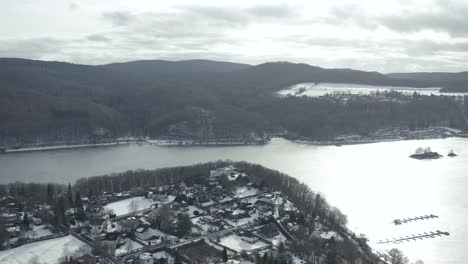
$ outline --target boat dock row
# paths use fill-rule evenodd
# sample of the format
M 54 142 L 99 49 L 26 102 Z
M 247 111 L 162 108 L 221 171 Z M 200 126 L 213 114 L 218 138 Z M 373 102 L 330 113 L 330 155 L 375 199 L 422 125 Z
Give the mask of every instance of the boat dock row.
M 395 224 L 395 225 L 399 225 L 411 222 L 422 220 L 427 220 L 437 218 L 439 217 L 436 215 L 431 214 L 429 215 L 421 216 L 417 217 L 402 219 L 396 219 L 391 222 Z
M 450 234 L 449 232 L 445 232 L 437 230 L 436 231 L 432 231 L 428 233 L 426 231 L 422 234 L 412 235 L 403 237 L 395 238 L 385 240 L 381 240 L 376 244 L 381 244 L 398 243 L 415 241 L 419 239 L 426 239 L 438 237 L 443 236 L 449 236 Z

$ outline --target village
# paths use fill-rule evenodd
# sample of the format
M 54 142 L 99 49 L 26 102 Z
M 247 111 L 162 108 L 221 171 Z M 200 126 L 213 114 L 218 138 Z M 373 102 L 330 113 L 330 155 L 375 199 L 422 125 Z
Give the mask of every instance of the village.
M 331 241 L 344 240 L 342 236 L 316 221 L 311 226 L 301 211 L 280 192 L 267 190 L 250 181 L 248 175 L 231 166 L 211 170 L 205 183 L 188 185 L 184 182 L 174 184 L 115 193 L 102 193 L 98 195 L 85 196 L 75 192 L 73 205 L 65 210 L 63 224 L 54 226 L 50 218 L 54 213 L 49 204 L 24 205 L 8 195 L 0 199 L 0 215 L 3 252 L 0 250 L 0 263 L 127 263 L 156 264 L 201 263 L 269 263 L 267 258 L 281 259 L 282 263 L 324 263 L 326 256 L 318 253 L 313 259 L 303 259 L 287 245 L 297 237 L 307 235 L 323 242 L 325 246 Z M 53 251 L 44 255 L 36 254 L 39 248 L 55 247 Z M 20 259 L 15 259 L 14 255 L 19 249 L 22 255 Z M 69 196 L 73 198 L 71 189 Z

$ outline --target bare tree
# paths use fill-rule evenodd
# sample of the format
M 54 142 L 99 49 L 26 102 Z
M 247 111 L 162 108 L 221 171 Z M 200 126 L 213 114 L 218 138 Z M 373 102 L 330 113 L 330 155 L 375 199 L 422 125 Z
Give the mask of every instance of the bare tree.
M 135 212 L 139 209 L 139 205 L 137 201 L 133 200 L 129 203 L 128 208 L 131 213 Z
M 388 254 L 390 257 L 390 263 L 393 264 L 408 264 L 409 262 L 408 258 L 405 256 L 401 250 L 394 248 L 388 252 Z

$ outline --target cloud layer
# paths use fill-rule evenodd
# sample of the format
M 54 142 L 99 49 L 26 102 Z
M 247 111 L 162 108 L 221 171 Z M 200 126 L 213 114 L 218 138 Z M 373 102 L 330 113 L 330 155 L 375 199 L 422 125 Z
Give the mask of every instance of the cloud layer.
M 78 63 L 95 64 L 142 59 L 167 59 L 174 60 L 198 58 L 235 61 L 255 64 L 270 61 L 284 60 L 307 63 L 327 67 L 350 68 L 388 72 L 403 71 L 467 71 L 468 25 L 468 5 L 462 1 L 351 1 L 332 1 L 318 4 L 314 1 L 275 3 L 271 1 L 256 4 L 241 1 L 237 4 L 203 1 L 197 3 L 177 1 L 171 4 L 160 4 L 167 1 L 115 1 L 105 0 L 98 3 L 85 0 L 77 3 L 54 0 L 47 0 L 40 5 L 33 2 L 6 0 L 0 10 L 0 23 L 8 26 L 0 28 L 0 57 L 18 57 L 51 60 L 63 60 Z

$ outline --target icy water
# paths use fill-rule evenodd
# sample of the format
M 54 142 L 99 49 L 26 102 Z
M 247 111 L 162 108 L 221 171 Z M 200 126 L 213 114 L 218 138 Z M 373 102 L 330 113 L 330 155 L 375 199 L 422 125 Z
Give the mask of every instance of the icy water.
M 285 172 L 309 184 L 311 188 L 324 194 L 331 204 L 339 208 L 348 215 L 349 226 L 354 232 L 366 234 L 372 242 L 384 239 L 438 230 L 450 232 L 450 236 L 404 243 L 391 246 L 371 245 L 381 250 L 399 247 L 413 260 L 420 259 L 429 264 L 448 263 L 465 263 L 468 258 L 468 199 L 466 192 L 468 185 L 468 139 L 453 138 L 453 139 L 390 142 L 343 146 L 319 146 L 296 143 L 281 139 L 276 139 L 268 145 L 260 146 L 212 147 L 166 147 L 134 144 L 110 147 L 23 153 L 0 155 L 0 184 L 15 181 L 65 182 L 73 181 L 80 177 L 89 176 L 140 168 L 153 168 L 191 164 L 221 159 L 242 160 L 256 163 Z M 452 149 L 460 155 L 454 158 L 444 157 L 438 160 L 415 160 L 407 157 L 419 146 L 429 147 L 445 156 Z M 391 224 L 392 219 L 416 216 L 435 213 L 440 219 L 421 221 L 399 226 Z

